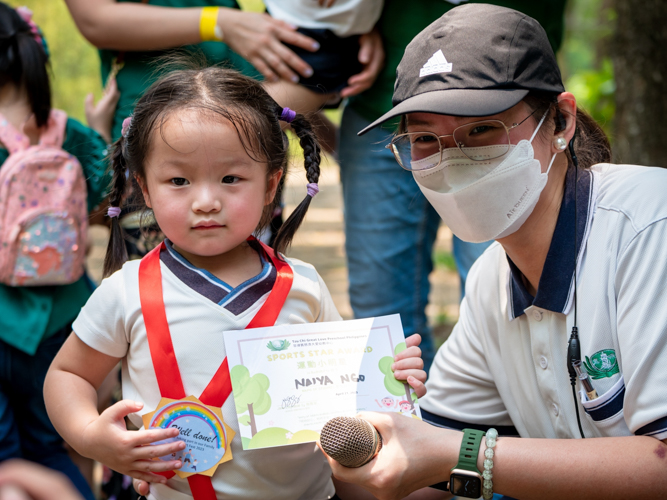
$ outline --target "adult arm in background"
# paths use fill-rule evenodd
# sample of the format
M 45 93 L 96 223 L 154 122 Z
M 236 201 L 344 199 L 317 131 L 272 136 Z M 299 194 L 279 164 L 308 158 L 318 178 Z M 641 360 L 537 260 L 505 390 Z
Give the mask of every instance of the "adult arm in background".
M 360 37 L 360 49 L 358 55 L 358 60 L 364 67 L 362 71 L 348 80 L 348 86 L 342 89 L 340 93 L 341 97 L 350 97 L 358 94 L 368 89 L 372 86 L 380 72 L 384 64 L 385 54 L 381 36 L 376 27 L 373 30 L 365 34 Z
M 155 6 L 138 3 L 119 3 L 114 0 L 65 0 L 76 25 L 90 43 L 99 48 L 123 51 L 144 51 L 164 49 L 197 43 L 201 42 L 199 28 L 201 7 L 175 8 Z M 296 76 L 295 72 L 307 77 L 312 74 L 312 68 L 282 43 L 286 43 L 314 51 L 319 47 L 315 41 L 295 31 L 295 27 L 262 13 L 245 12 L 237 9 L 220 7 L 217 21 L 223 33 L 224 42 L 253 65 L 267 80 L 274 81 L 280 77 L 290 81 Z

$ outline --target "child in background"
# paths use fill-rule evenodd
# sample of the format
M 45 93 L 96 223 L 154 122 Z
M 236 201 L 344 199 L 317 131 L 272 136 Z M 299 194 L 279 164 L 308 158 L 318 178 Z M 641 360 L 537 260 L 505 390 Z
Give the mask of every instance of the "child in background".
M 63 446 L 62 440 L 48 419 L 42 395 L 43 381 L 51 361 L 70 332 L 72 322 L 92 292 L 91 281 L 84 276 L 68 285 L 23 287 L 0 284 L 0 399 L 0 462 L 12 458 L 24 458 L 65 473 L 88 500 L 93 498 L 91 490 Z M 38 143 L 43 132 L 50 130 L 54 122 L 48 73 L 48 53 L 43 35 L 32 21 L 30 12 L 23 7 L 19 12 L 0 2 L 0 110 L 3 131 L 14 130 L 13 140 L 27 140 L 32 146 Z M 106 143 L 98 133 L 70 118 L 66 120 L 63 150 L 79 159 L 86 181 L 88 212 L 102 202 L 109 179 L 106 175 Z M 89 102 L 88 112 L 96 123 L 109 123 L 117 95 L 109 94 L 96 106 Z M 8 145 L 0 142 L 0 170 L 9 156 Z M 3 200 L 3 210 L 8 206 Z
M 384 0 L 264 0 L 267 10 L 272 17 L 286 22 L 298 27 L 297 31 L 319 42 L 319 50 L 312 52 L 293 45 L 287 45 L 291 50 L 312 67 L 314 73 L 310 77 L 292 81 L 282 80 L 275 82 L 265 82 L 265 88 L 276 101 L 303 114 L 319 112 L 323 107 L 337 107 L 341 100 L 339 92 L 348 85 L 350 77 L 359 74 L 363 68 L 359 59 L 360 37 L 373 29 L 380 16 Z M 324 115 L 318 115 L 316 120 L 318 136 L 327 152 L 335 152 L 336 128 Z
M 282 256 L 318 190 L 320 150 L 308 120 L 290 109 L 280 107 L 257 82 L 229 69 L 212 68 L 173 71 L 151 86 L 139 101 L 112 153 L 113 182 L 109 213 L 113 221 L 103 281 L 72 326 L 75 334 L 70 336 L 51 366 L 45 385 L 45 400 L 55 426 L 76 450 L 134 478 L 152 482 L 151 499 L 191 499 L 189 482 L 167 472 L 182 466 L 181 460 L 153 461 L 149 459 L 182 451 L 183 441 L 145 446 L 178 435 L 177 428 L 127 431 L 123 420 L 126 415 L 138 427 L 143 427 L 140 414 L 155 410 L 161 398 L 162 357 L 154 359 L 149 345 L 154 329 L 145 323 L 142 302 L 163 300 L 171 344 L 165 355 L 175 360 L 185 394 L 200 396 L 225 359 L 222 331 L 245 328 L 263 314 L 274 289 L 286 292 L 274 306 L 275 316 L 263 326 L 340 320 L 325 284 L 311 265 Z M 242 451 L 233 393 L 220 404 L 225 421 L 238 435 L 232 442 L 233 460 L 220 465 L 208 484 L 218 498 L 326 499 L 335 495 L 330 470 L 321 452 L 312 443 L 248 451 Z M 289 122 L 302 144 L 309 193 L 280 229 L 272 249 L 251 237 L 268 222 L 275 206 L 275 192 L 288 162 L 288 142 L 279 122 Z M 116 218 L 127 186 L 127 172 L 139 185 L 145 202 L 165 235 L 165 242 L 140 261 L 125 261 L 121 229 Z M 426 375 L 419 357 L 418 336 L 413 336 L 396 362 L 396 376 L 407 380 L 421 396 Z M 94 391 L 121 358 L 123 370 L 123 399 L 99 415 Z M 157 285 L 146 287 L 147 276 L 153 276 Z M 170 479 L 155 474 L 166 472 Z

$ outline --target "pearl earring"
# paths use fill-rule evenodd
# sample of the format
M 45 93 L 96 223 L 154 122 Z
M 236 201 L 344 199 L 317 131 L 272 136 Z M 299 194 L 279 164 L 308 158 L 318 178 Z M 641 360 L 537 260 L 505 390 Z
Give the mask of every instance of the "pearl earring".
M 566 146 L 567 148 L 567 144 L 566 140 L 563 137 L 559 137 L 554 140 L 554 145 L 557 149 L 561 150 L 565 150 Z

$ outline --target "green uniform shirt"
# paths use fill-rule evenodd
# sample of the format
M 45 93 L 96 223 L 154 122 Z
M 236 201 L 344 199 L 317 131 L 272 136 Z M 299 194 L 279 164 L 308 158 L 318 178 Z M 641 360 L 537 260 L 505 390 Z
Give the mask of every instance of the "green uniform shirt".
M 84 276 L 76 282 L 68 285 L 39 287 L 11 287 L 0 284 L 0 340 L 5 342 L 29 354 L 34 354 L 41 341 L 73 321 L 91 294 L 93 286 L 88 278 Z M 62 148 L 77 158 L 81 164 L 86 178 L 88 208 L 89 212 L 103 200 L 111 178 L 107 172 L 106 143 L 96 132 L 69 117 L 66 127 L 66 137 Z M 0 148 L 0 164 L 4 163 L 9 155 L 7 149 Z
M 378 25 L 383 40 L 385 53 L 385 64 L 373 86 L 361 94 L 351 98 L 348 105 L 368 121 L 373 121 L 392 108 L 392 97 L 397 68 L 406 47 L 419 32 L 456 5 L 443 0 L 420 0 L 416 2 L 407 2 L 403 0 L 385 0 L 383 12 Z M 563 13 L 566 0 L 514 0 L 496 1 L 492 0 L 478 1 L 473 0 L 466 3 L 486 3 L 499 5 L 521 11 L 534 18 L 543 25 L 555 52 L 561 46 L 563 32 Z M 398 118 L 384 123 L 383 127 L 393 132 L 398 122 Z
M 144 92 L 157 78 L 155 61 L 169 52 L 168 50 L 144 52 L 124 52 L 124 65 L 117 75 L 117 83 L 121 96 L 115 113 L 111 137 L 115 140 L 120 137 L 123 120 L 131 114 L 138 99 L 142 96 Z M 261 76 L 253 66 L 233 51 L 225 43 L 213 41 L 183 47 L 179 50 L 184 50 L 194 53 L 202 53 L 206 58 L 206 62 L 211 65 L 223 63 L 225 67 L 235 69 L 246 75 L 261 80 Z M 179 8 L 213 6 L 239 8 L 235 0 L 150 0 L 148 4 L 157 6 Z M 106 82 L 113 61 L 119 52 L 108 50 L 100 50 L 102 81 Z M 141 0 L 130 0 L 137 4 Z

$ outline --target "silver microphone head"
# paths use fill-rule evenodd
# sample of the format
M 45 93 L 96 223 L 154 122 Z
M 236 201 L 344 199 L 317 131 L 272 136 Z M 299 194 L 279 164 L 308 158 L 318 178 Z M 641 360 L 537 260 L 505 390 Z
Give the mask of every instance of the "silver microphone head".
M 325 453 L 345 467 L 355 468 L 363 466 L 375 457 L 382 447 L 382 441 L 381 437 L 373 425 L 363 419 L 350 417 L 335 417 L 325 424 L 320 435 L 320 442 Z

